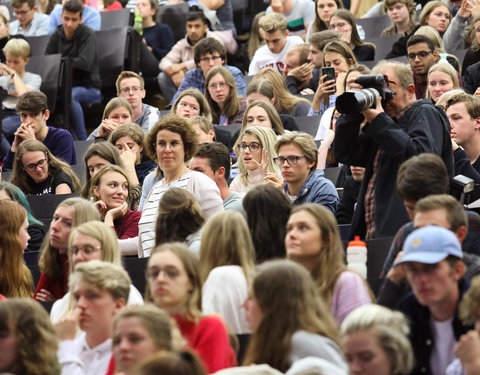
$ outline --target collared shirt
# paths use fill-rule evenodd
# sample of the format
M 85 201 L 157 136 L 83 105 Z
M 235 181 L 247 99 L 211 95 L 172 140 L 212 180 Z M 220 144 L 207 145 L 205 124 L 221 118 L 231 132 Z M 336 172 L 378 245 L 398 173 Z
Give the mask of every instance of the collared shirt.
M 47 35 L 48 33 L 49 19 L 49 15 L 42 14 L 35 12 L 32 20 L 25 30 L 23 29 L 18 20 L 11 22 L 9 26 L 9 30 L 11 35 L 18 35 L 20 34 L 26 36 L 36 36 Z

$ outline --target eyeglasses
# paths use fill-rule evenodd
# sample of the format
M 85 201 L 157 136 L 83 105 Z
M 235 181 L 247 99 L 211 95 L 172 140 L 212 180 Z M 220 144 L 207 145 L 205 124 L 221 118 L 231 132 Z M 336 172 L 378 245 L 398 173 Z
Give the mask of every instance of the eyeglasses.
M 410 53 L 407 55 L 409 60 L 415 60 L 415 59 L 418 55 L 419 59 L 423 59 L 429 55 L 430 54 L 434 52 L 432 51 L 421 51 L 417 53 Z
M 200 62 L 207 63 L 214 62 L 222 58 L 221 57 L 221 56 L 216 55 L 218 56 L 206 57 L 202 58 L 201 57 Z
M 245 152 L 247 148 L 252 152 L 256 152 L 262 147 L 259 143 L 255 142 L 253 142 L 249 144 L 243 143 L 241 143 L 238 147 L 240 151 L 241 152 Z
M 120 92 L 123 94 L 127 94 L 131 92 L 136 93 L 141 91 L 142 90 L 141 87 L 132 87 L 130 88 L 124 88 L 120 89 Z
M 75 246 L 73 246 L 71 250 L 73 255 L 77 255 L 80 251 L 81 252 L 85 255 L 88 256 L 91 254 L 100 250 L 102 250 L 102 247 L 100 246 L 93 247 L 93 246 L 88 245 L 81 248 L 79 248 Z
M 18 15 L 24 16 L 25 15 L 32 11 L 32 9 L 27 9 L 29 10 L 17 10 L 19 11 L 15 10 L 14 9 L 13 14 L 17 16 Z
M 277 166 L 282 166 L 285 162 L 286 161 L 290 166 L 293 165 L 297 164 L 300 158 L 304 158 L 306 156 L 304 155 L 299 155 L 297 156 L 293 156 L 283 157 L 281 156 L 273 158 L 273 159 Z
M 183 144 L 183 143 L 177 140 L 174 140 L 170 142 L 166 142 L 162 140 L 161 140 L 154 144 L 154 148 L 157 150 L 165 150 L 168 144 L 171 150 L 177 149 L 179 146 Z
M 38 167 L 42 168 L 45 164 L 47 160 L 47 158 L 45 158 L 40 160 L 36 163 L 32 163 L 25 166 L 24 167 L 25 170 L 31 172 L 35 171 L 37 167 Z
M 219 89 L 217 88 L 223 89 L 229 85 L 225 82 L 221 82 L 217 84 L 213 83 L 208 86 L 210 88 L 208 89 L 214 90 Z

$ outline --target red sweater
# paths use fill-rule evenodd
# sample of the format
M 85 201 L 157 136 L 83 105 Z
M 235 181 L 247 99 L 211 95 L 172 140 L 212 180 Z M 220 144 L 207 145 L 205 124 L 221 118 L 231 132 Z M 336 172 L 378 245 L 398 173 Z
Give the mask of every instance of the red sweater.
M 201 359 L 208 373 L 210 374 L 226 368 L 237 366 L 236 359 L 233 348 L 231 346 L 228 334 L 224 323 L 219 316 L 205 316 L 197 323 L 189 321 L 178 315 L 173 316 L 178 325 L 182 335 L 188 341 L 188 347 L 194 349 Z
M 138 223 L 141 217 L 141 211 L 136 211 L 128 210 L 124 217 L 118 220 L 114 220 L 114 225 L 117 236 L 120 239 L 126 239 L 136 237 L 138 236 Z
M 42 271 L 41 276 L 36 288 L 33 298 L 36 299 L 37 294 L 41 289 L 45 289 L 52 293 L 55 299 L 60 299 L 67 293 L 68 289 L 68 277 L 69 273 L 68 254 L 59 254 L 59 261 L 62 266 L 62 271 L 61 275 L 56 278 L 52 278 L 48 276 Z

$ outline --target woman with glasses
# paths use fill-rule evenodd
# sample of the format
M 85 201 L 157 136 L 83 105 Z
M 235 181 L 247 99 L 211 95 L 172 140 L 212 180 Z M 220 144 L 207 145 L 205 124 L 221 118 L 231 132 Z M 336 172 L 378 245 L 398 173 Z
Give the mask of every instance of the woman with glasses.
M 116 264 L 121 266 L 121 258 L 118 246 L 118 239 L 111 227 L 108 225 L 99 221 L 88 221 L 71 230 L 68 242 L 68 260 L 69 274 L 73 273 L 74 269 L 77 264 L 94 260 L 100 260 Z M 53 304 L 50 314 L 51 321 L 55 323 L 67 313 L 73 309 L 74 303 L 73 296 L 68 292 L 60 299 Z M 143 305 L 143 299 L 139 291 L 131 284 L 130 292 L 127 304 L 132 305 Z
M 212 111 L 212 122 L 216 125 L 221 125 L 223 126 L 235 123 L 241 123 L 242 121 L 246 106 L 246 99 L 242 97 L 237 97 L 236 87 L 233 76 L 228 69 L 222 66 L 210 68 L 205 79 L 205 95 Z
M 320 205 L 312 203 L 308 203 L 294 207 L 287 224 L 287 233 L 285 239 L 285 245 L 287 253 L 287 257 L 305 267 L 310 273 L 315 282 L 318 292 L 329 308 L 337 323 L 340 324 L 350 312 L 362 305 L 372 303 L 369 287 L 359 274 L 346 269 L 343 246 L 341 241 L 337 222 L 334 215 L 326 208 Z
M 355 56 L 358 61 L 367 61 L 375 59 L 375 46 L 372 44 L 363 42 L 358 34 L 356 22 L 355 18 L 350 11 L 343 9 L 339 9 L 333 13 L 331 17 L 329 26 L 330 30 L 336 31 L 344 42 L 351 48 Z
M 255 186 L 266 183 L 268 178 L 276 178 L 280 179 L 280 172 L 278 166 L 274 163 L 273 158 L 277 155 L 274 148 L 276 140 L 275 132 L 272 129 L 265 127 L 254 126 L 245 128 L 239 137 L 234 148 L 238 156 L 238 162 L 239 172 L 230 185 L 230 191 L 237 193 L 245 193 Z
M 92 140 L 100 138 L 107 139 L 111 132 L 124 123 L 134 123 L 135 121 L 134 113 L 132 108 L 128 101 L 124 98 L 116 97 L 118 98 L 112 98 L 106 105 L 102 117 L 103 119 L 100 125 L 88 136 L 87 140 Z
M 56 158 L 43 143 L 37 140 L 26 140 L 19 145 L 16 154 L 11 178 L 11 182 L 17 186 L 26 194 L 36 195 L 51 194 L 68 194 L 80 191 L 80 183 L 78 178 L 68 164 Z
M 43 245 L 38 263 L 39 267 L 42 272 L 34 294 L 34 298 L 40 301 L 46 301 L 58 299 L 64 296 L 68 289 L 69 266 L 67 253 L 69 236 L 72 229 L 86 222 L 100 219 L 98 212 L 91 202 L 81 198 L 69 198 L 60 203 L 56 209 Z
M 141 218 L 139 222 L 139 236 L 137 240 L 130 239 L 121 246 L 122 252 L 136 249 L 140 257 L 148 257 L 155 244 L 155 224 L 158 214 L 159 202 L 165 192 L 174 186 L 189 190 L 193 195 L 200 205 L 206 219 L 215 213 L 223 210 L 223 203 L 217 186 L 210 178 L 200 172 L 188 170 L 186 164 L 193 156 L 198 146 L 197 136 L 192 126 L 183 118 L 174 115 L 170 115 L 162 118 L 154 125 L 147 136 L 145 144 L 148 155 L 156 162 L 163 173 L 163 179 L 155 183 L 144 202 Z
M 222 369 L 236 366 L 236 360 L 223 319 L 216 315 L 204 315 L 201 308 L 202 294 L 202 289 L 198 257 L 184 245 L 179 243 L 166 243 L 154 248 L 148 262 L 147 269 L 147 287 L 145 295 L 145 301 L 152 302 L 165 311 L 175 320 L 186 343 L 185 347 L 192 349 L 199 355 L 208 373 L 211 374 Z
M 184 118 L 190 118 L 194 116 L 200 116 L 208 118 L 211 122 L 212 118 L 210 106 L 205 97 L 198 89 L 190 88 L 183 91 L 179 94 L 172 107 L 171 112 L 172 113 Z

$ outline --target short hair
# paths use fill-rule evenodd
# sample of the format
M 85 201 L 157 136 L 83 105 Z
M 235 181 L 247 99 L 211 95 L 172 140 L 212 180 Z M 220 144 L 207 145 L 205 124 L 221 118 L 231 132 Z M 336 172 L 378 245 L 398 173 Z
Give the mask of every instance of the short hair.
M 357 60 L 351 48 L 344 42 L 340 40 L 333 40 L 326 44 L 323 50 L 323 62 L 325 66 L 325 55 L 328 53 L 337 53 L 341 55 L 346 61 L 349 66 L 357 63 Z
M 206 134 L 207 134 L 211 131 L 215 132 L 215 129 L 212 123 L 212 121 L 205 117 L 200 115 L 198 116 L 193 116 L 187 119 L 187 121 L 191 126 L 198 125 L 201 130 Z
M 138 79 L 140 84 L 140 87 L 143 91 L 145 85 L 144 80 L 140 75 L 132 71 L 122 71 L 117 78 L 116 83 L 115 82 L 117 93 L 120 93 L 120 87 L 121 81 L 127 78 L 134 78 Z
M 34 0 L 12 0 L 11 3 L 12 10 L 13 9 L 21 8 L 24 3 L 28 3 L 27 4 L 30 9 L 33 9 L 36 5 L 36 1 Z
M 275 32 L 279 30 L 283 33 L 285 33 L 287 29 L 287 19 L 282 14 L 273 12 L 275 13 L 267 14 L 259 23 L 259 27 L 263 29 L 266 32 L 270 34 Z
M 429 37 L 425 35 L 415 34 L 408 39 L 407 44 L 407 48 L 413 45 L 424 43 L 426 44 L 430 51 L 436 51 L 435 46 L 433 42 Z
M 227 57 L 226 50 L 224 46 L 221 42 L 214 38 L 204 38 L 197 43 L 194 47 L 194 61 L 198 66 L 203 55 L 218 53 L 222 59 L 226 62 Z
M 406 91 L 410 85 L 414 85 L 414 81 L 410 64 L 406 64 L 397 62 L 391 62 L 386 60 L 382 60 L 372 69 L 372 73 L 378 74 L 382 74 L 385 69 L 391 68 L 398 79 L 401 86 Z
M 122 266 L 120 265 L 98 260 L 92 260 L 90 261 L 77 264 L 73 273 L 69 278 L 69 292 L 73 295 L 76 282 L 81 281 L 91 285 L 101 290 L 107 290 L 114 300 L 124 299 L 127 303 L 131 285 L 131 280 L 128 274 Z
M 223 143 L 219 142 L 200 143 L 198 150 L 193 157 L 203 157 L 207 159 L 208 163 L 214 173 L 220 168 L 222 167 L 225 169 L 225 173 L 224 177 L 228 182 L 230 175 L 230 170 L 231 166 L 230 153 L 227 147 Z
M 464 93 L 466 92 L 462 89 L 458 88 L 459 89 L 453 89 L 444 93 L 440 96 L 435 104 L 435 105 L 440 107 L 441 108 L 445 111 L 445 108 L 446 104 L 450 98 L 460 93 Z
M 58 337 L 52 324 L 48 312 L 37 302 L 32 299 L 22 298 L 11 298 L 0 303 L 0 331 L 2 334 L 9 333 L 15 336 L 16 340 L 15 344 L 17 356 L 15 360 L 15 369 L 11 371 L 19 374 L 40 375 L 47 374 L 56 375 L 60 374 L 61 368 L 57 358 L 58 341 Z
M 198 10 L 192 10 L 188 12 L 186 18 L 186 22 L 196 21 L 197 20 L 201 20 L 206 26 L 208 23 L 208 21 L 203 12 L 204 11 Z
M 339 34 L 332 30 L 324 30 L 322 31 L 316 32 L 311 35 L 308 40 L 311 45 L 312 45 L 321 51 L 325 48 L 326 44 L 334 40 L 340 40 Z
M 199 107 L 200 116 L 204 116 L 211 121 L 212 117 L 211 108 L 203 93 L 199 90 L 195 88 L 189 88 L 182 91 L 178 96 L 173 105 L 171 109 L 171 114 L 175 114 L 178 106 L 181 99 L 186 96 L 190 96 L 197 100 Z
M 120 174 L 126 179 L 127 183 L 128 191 L 127 202 L 131 201 L 130 200 L 130 196 L 132 188 L 129 178 L 126 171 L 121 167 L 113 164 L 109 164 L 101 167 L 95 175 L 91 178 L 89 198 L 95 200 L 93 201 L 98 201 L 99 199 L 94 193 L 94 186 L 99 187 L 101 183 L 101 180 L 104 175 L 109 172 L 115 172 Z
M 195 131 L 192 126 L 187 121 L 187 120 L 176 115 L 167 115 L 158 120 L 152 127 L 147 135 L 145 143 L 145 148 L 149 156 L 153 161 L 157 162 L 156 146 L 157 134 L 162 130 L 167 130 L 171 132 L 179 134 L 182 139 L 185 157 L 184 158 L 185 162 L 191 159 L 198 147 L 198 139 Z
M 70 268 L 70 273 L 74 273 L 74 267 L 72 257 L 72 249 L 74 238 L 78 233 L 95 239 L 100 242 L 102 247 L 101 258 L 102 261 L 113 263 L 121 266 L 121 258 L 119 249 L 117 236 L 113 228 L 101 221 L 89 221 L 72 229 L 69 237 L 68 246 L 69 251 L 68 256 Z
M 398 3 L 403 4 L 406 6 L 409 12 L 410 18 L 410 22 L 413 22 L 415 18 L 415 11 L 416 3 L 412 0 L 385 0 L 384 3 L 384 10 L 386 14 L 387 12 L 388 7 L 394 6 L 394 5 Z
M 137 305 L 125 306 L 119 313 L 115 315 L 113 326 L 113 336 L 115 336 L 115 331 L 117 326 L 122 319 L 134 318 L 138 319 L 145 330 L 154 342 L 157 350 L 165 350 L 169 351 L 177 349 L 178 344 L 173 332 L 176 328 L 170 317 L 166 312 L 155 305 L 150 303 L 143 305 Z
M 62 14 L 65 11 L 72 13 L 79 13 L 79 16 L 82 17 L 83 11 L 83 3 L 77 0 L 70 0 L 63 4 Z
M 459 316 L 465 325 L 473 325 L 478 319 L 477 311 L 480 306 L 480 274 L 471 279 L 470 287 L 463 296 L 463 297 L 459 306 Z
M 318 160 L 318 150 L 314 138 L 310 135 L 303 132 L 293 131 L 284 134 L 278 139 L 275 145 L 275 150 L 278 155 L 278 153 L 280 148 L 285 145 L 292 144 L 300 148 L 305 156 L 308 163 L 313 162 L 314 164 L 310 169 L 310 174 L 316 171 Z
M 398 195 L 404 200 L 412 200 L 417 201 L 426 196 L 433 194 L 447 194 L 449 191 L 449 178 L 447 169 L 442 159 L 437 155 L 430 153 L 422 153 L 422 154 L 414 156 L 402 163 L 398 169 L 396 183 Z
M 437 209 L 445 209 L 447 215 L 447 219 L 450 224 L 450 229 L 453 231 L 457 231 L 462 226 L 468 227 L 468 220 L 464 209 L 460 203 L 452 196 L 445 194 L 432 194 L 421 199 L 416 203 L 414 213 L 425 212 Z
M 434 1 L 428 1 L 423 7 L 421 12 L 419 16 L 419 21 L 420 25 L 426 25 L 427 19 L 432 12 L 437 8 L 441 6 L 443 6 L 448 9 L 448 5 L 444 3 L 441 1 L 436 0 Z M 452 19 L 452 15 L 449 9 L 449 22 L 450 20 L 450 23 Z
M 408 322 L 404 314 L 398 311 L 393 311 L 383 306 L 372 304 L 368 304 L 359 307 L 351 312 L 342 323 L 340 329 L 340 333 L 343 339 L 347 335 L 359 332 L 369 332 L 376 340 L 386 355 L 391 366 L 391 374 L 400 375 L 407 375 L 411 373 L 415 361 L 412 347 L 408 336 L 410 331 Z
M 289 56 L 293 55 L 298 54 L 299 58 L 299 64 L 301 65 L 307 62 L 308 62 L 308 57 L 310 53 L 309 47 L 308 44 L 300 44 L 292 47 L 287 51 L 285 56 Z
M 127 109 L 131 117 L 131 122 L 135 121 L 135 118 L 133 110 L 129 102 L 124 98 L 118 97 L 116 97 L 109 100 L 104 109 L 103 116 L 102 114 L 102 119 L 107 119 L 114 110 L 118 108 L 123 108 Z
M 281 135 L 285 133 L 285 128 L 284 130 L 283 124 L 279 115 L 277 111 L 273 105 L 269 103 L 261 101 L 254 101 L 249 104 L 244 113 L 241 130 L 242 130 L 248 127 L 248 114 L 251 109 L 255 107 L 259 107 L 263 109 L 266 113 L 270 121 L 272 126 L 272 130 L 274 131 L 276 135 Z
M 448 99 L 445 107 L 445 111 L 451 106 L 458 103 L 464 103 L 468 113 L 473 119 L 480 117 L 480 98 L 476 97 L 476 96 L 465 93 L 459 93 L 455 95 Z
M 152 10 L 154 10 L 154 15 L 153 13 L 152 19 L 155 20 L 156 16 L 158 13 L 159 9 L 159 5 L 157 0 L 149 0 L 150 5 Z M 112 2 L 113 4 L 113 1 Z
M 31 91 L 25 93 L 19 97 L 16 106 L 16 112 L 26 112 L 31 113 L 36 115 L 40 113 L 44 113 L 48 108 L 48 101 L 47 97 L 43 92 L 39 91 Z
M 274 98 L 274 88 L 272 83 L 270 80 L 263 78 L 255 78 L 248 84 L 246 94 L 247 98 L 250 94 L 255 93 L 261 94 L 271 100 L 272 99 Z
M 430 77 L 431 73 L 436 71 L 441 72 L 446 74 L 451 78 L 453 85 L 454 89 L 456 89 L 460 88 L 459 81 L 457 74 L 457 72 L 454 67 L 450 64 L 446 64 L 442 62 L 443 63 L 437 63 L 430 67 L 427 77 L 427 84 L 426 97 L 430 99 L 430 93 L 428 89 L 428 84 L 430 81 Z
M 23 58 L 25 61 L 30 55 L 30 46 L 28 42 L 24 39 L 18 38 L 11 38 L 6 44 L 3 49 L 5 56 L 8 55 L 19 57 Z

